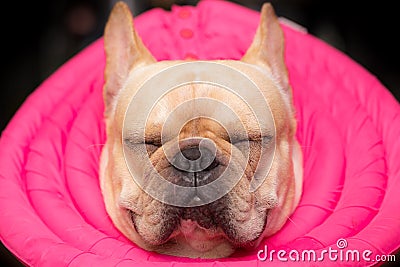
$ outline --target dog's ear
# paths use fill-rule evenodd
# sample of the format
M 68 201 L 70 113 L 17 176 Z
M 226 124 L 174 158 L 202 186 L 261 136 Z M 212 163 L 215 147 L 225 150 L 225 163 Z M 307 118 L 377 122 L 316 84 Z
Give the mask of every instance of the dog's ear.
M 288 79 L 288 74 L 284 59 L 284 36 L 277 17 L 271 3 L 265 3 L 262 7 L 259 25 L 252 43 L 243 57 L 242 61 L 252 64 L 258 65 L 267 69 L 271 72 L 274 78 L 284 90 L 290 90 Z
M 105 115 L 107 116 L 113 108 L 115 97 L 127 78 L 130 71 L 139 66 L 150 64 L 156 62 L 154 58 L 144 45 L 141 39 L 135 31 L 133 23 L 133 17 L 127 4 L 121 1 L 116 3 L 112 10 L 104 31 L 104 44 L 106 56 L 106 64 L 104 78 L 105 78 L 105 82 L 103 95 L 105 104 Z

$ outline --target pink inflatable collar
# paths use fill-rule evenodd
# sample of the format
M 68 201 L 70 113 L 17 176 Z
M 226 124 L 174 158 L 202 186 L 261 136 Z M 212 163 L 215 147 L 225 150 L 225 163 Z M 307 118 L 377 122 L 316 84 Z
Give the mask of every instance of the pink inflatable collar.
M 105 140 L 102 94 L 104 59 L 103 43 L 101 38 L 70 60 L 40 86 L 24 103 L 2 134 L 0 146 L 0 234 L 2 242 L 22 261 L 33 266 L 185 266 L 189 263 L 194 266 L 268 266 L 294 263 L 293 261 L 281 262 L 276 258 L 271 262 L 257 259 L 257 250 L 214 261 L 172 257 L 144 251 L 123 237 L 116 229 L 105 212 L 98 180 L 98 165 L 100 152 Z M 299 126 L 297 135 L 304 153 L 304 191 L 300 204 L 290 220 L 280 232 L 263 242 L 260 248 L 293 250 L 312 249 L 319 253 L 326 249 L 371 251 L 370 258 L 392 253 L 400 247 L 400 193 L 400 108 L 398 103 L 376 78 L 345 55 L 310 35 L 283 24 L 286 41 L 286 59 L 293 91 Z M 174 7 L 170 13 L 157 8 L 135 18 L 135 24 L 146 45 L 158 60 L 191 58 L 208 59 L 239 59 L 249 46 L 258 24 L 259 13 L 224 1 L 203 1 L 196 7 Z M 322 262 L 300 262 L 305 265 L 328 265 L 349 264 L 325 258 Z M 353 265 L 372 265 L 376 263 L 362 258 Z

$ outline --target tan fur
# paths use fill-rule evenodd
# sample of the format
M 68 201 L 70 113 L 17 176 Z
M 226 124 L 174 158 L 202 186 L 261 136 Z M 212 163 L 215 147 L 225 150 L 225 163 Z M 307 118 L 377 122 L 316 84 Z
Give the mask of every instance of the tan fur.
M 101 187 L 107 211 L 117 228 L 126 236 L 142 248 L 167 254 L 191 257 L 216 258 L 228 256 L 236 249 L 236 245 L 227 240 L 221 230 L 217 228 L 214 233 L 197 226 L 194 231 L 190 222 L 173 232 L 169 243 L 157 244 L 158 234 L 162 229 L 163 212 L 167 207 L 151 198 L 133 182 L 123 156 L 122 128 L 124 117 L 130 101 L 144 81 L 164 68 L 178 64 L 183 61 L 168 61 L 156 62 L 143 44 L 134 30 L 131 14 L 127 6 L 120 1 L 113 9 L 106 27 L 104 36 L 107 61 L 105 73 L 104 101 L 106 106 L 105 119 L 107 134 L 107 142 L 103 150 L 100 163 L 100 177 Z M 255 193 L 248 193 L 249 180 L 243 177 L 228 196 L 231 221 L 239 235 L 246 239 L 263 230 L 254 245 L 265 237 L 273 234 L 281 228 L 295 208 L 301 195 L 302 173 L 301 151 L 295 138 L 296 123 L 292 103 L 291 89 L 288 83 L 287 71 L 283 59 L 283 35 L 271 5 L 265 4 L 262 9 L 260 24 L 253 42 L 242 61 L 221 60 L 217 62 L 231 67 L 245 74 L 257 84 L 270 105 L 276 128 L 276 152 L 272 167 L 265 181 Z M 223 102 L 240 115 L 247 131 L 256 135 L 259 131 L 254 116 L 246 105 L 233 93 L 202 84 L 182 86 L 167 94 L 158 102 L 150 115 L 146 129 L 147 138 L 159 135 L 167 114 L 181 103 L 194 98 L 205 97 Z M 221 157 L 230 157 L 228 150 L 232 147 L 225 127 L 235 127 L 235 121 L 228 118 L 221 124 L 209 119 L 199 118 L 185 125 L 177 138 L 182 139 L 189 137 L 206 137 L 212 139 L 222 153 Z M 245 162 L 239 157 L 236 162 L 246 167 L 245 175 L 251 176 L 257 164 L 261 149 L 255 141 L 250 148 L 251 153 L 250 162 Z M 168 162 L 159 150 L 155 150 L 149 159 L 153 162 L 164 163 L 166 169 Z M 126 210 L 132 210 L 138 217 L 139 233 L 135 229 Z M 259 212 L 270 208 L 265 229 Z M 191 239 L 184 235 L 186 229 L 190 233 Z M 216 109 L 212 105 L 200 108 Z

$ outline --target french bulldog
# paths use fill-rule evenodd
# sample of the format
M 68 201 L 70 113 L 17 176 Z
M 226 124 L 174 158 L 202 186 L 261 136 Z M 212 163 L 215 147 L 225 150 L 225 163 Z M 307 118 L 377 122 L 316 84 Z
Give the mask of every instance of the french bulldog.
M 302 192 L 302 153 L 295 136 L 296 130 L 295 110 L 293 105 L 291 88 L 284 59 L 284 36 L 277 17 L 270 3 L 265 3 L 262 8 L 259 25 L 252 43 L 241 60 L 221 60 L 213 61 L 246 74 L 257 86 L 269 104 L 274 123 L 266 127 L 274 127 L 275 152 L 270 168 L 261 185 L 254 191 L 249 190 L 249 186 L 258 166 L 265 164 L 259 160 L 262 146 L 269 146 L 257 125 L 257 119 L 242 99 L 230 91 L 216 88 L 209 84 L 197 84 L 183 85 L 162 96 L 147 119 L 145 129 L 145 140 L 125 140 L 123 136 L 125 116 L 130 102 L 144 82 L 164 69 L 181 64 L 186 61 L 156 61 L 135 30 L 132 15 L 127 5 L 119 1 L 112 9 L 104 31 L 104 43 L 106 58 L 104 93 L 106 134 L 107 138 L 100 159 L 100 183 L 106 209 L 112 221 L 122 234 L 143 249 L 169 255 L 197 258 L 226 258 L 239 248 L 251 249 L 260 244 L 263 239 L 279 231 L 297 206 Z M 178 167 L 167 158 L 165 151 L 172 139 L 161 142 L 162 126 L 170 113 L 182 103 L 197 98 L 205 98 L 224 103 L 236 111 L 248 134 L 244 139 L 249 144 L 249 158 L 240 155 L 241 142 L 228 136 L 229 127 L 236 127 L 234 122 L 223 126 L 214 120 L 201 117 L 188 121 L 173 139 L 179 143 L 181 166 L 199 157 L 198 142 L 192 140 L 206 138 L 215 144 L 216 156 L 204 169 L 192 172 Z M 126 163 L 124 150 L 135 153 L 135 142 L 145 144 L 148 160 L 165 179 L 184 186 L 194 187 L 207 184 L 207 180 L 216 180 L 223 170 L 233 177 L 238 170 L 228 168 L 226 162 L 231 159 L 233 166 L 243 166 L 243 174 L 233 188 L 222 197 L 208 204 L 190 207 L 181 207 L 167 204 L 147 193 L 145 189 L 136 183 Z M 213 106 L 199 105 L 190 110 L 196 113 Z M 143 175 L 152 176 L 147 172 L 143 158 Z

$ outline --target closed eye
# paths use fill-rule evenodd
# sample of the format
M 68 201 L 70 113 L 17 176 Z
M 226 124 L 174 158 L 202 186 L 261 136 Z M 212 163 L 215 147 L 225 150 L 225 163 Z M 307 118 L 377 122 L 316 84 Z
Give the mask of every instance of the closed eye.
M 136 144 L 132 141 L 134 140 L 128 139 L 130 138 L 126 138 L 123 140 L 123 144 L 128 147 L 130 148 L 134 148 L 132 147 Z M 137 144 L 138 144 L 137 142 L 136 145 Z
M 237 140 L 233 140 L 232 144 L 236 144 L 246 142 L 263 142 L 261 143 L 266 144 L 270 143 L 273 137 L 269 135 L 267 136 L 260 137 L 262 136 L 257 137 L 253 137 L 245 138 Z
M 137 147 L 141 145 L 145 145 L 146 151 L 148 152 L 149 156 L 154 153 L 157 149 L 161 147 L 161 143 L 148 141 L 142 142 L 135 141 L 129 138 L 125 138 L 123 141 L 124 145 L 131 149 L 137 149 Z

